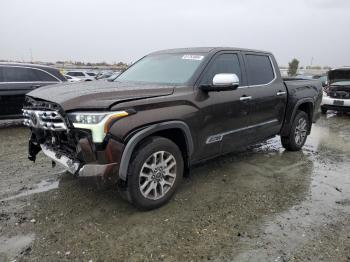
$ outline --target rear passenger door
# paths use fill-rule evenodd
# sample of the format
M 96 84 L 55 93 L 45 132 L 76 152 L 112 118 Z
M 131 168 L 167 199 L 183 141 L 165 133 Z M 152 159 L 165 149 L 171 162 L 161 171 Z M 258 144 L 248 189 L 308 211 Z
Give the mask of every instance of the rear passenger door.
M 9 66 L 5 65 L 0 67 L 2 77 L 2 81 L 0 83 L 0 117 L 14 117 L 21 116 L 22 113 L 21 110 L 23 106 L 25 94 L 32 90 L 45 85 L 52 84 L 60 82 L 58 79 L 42 70 L 37 69 L 28 67 L 16 66 Z
M 251 53 L 244 53 L 244 57 L 248 79 L 248 85 L 244 88 L 249 89 L 251 94 L 250 109 L 250 134 L 252 138 L 252 141 L 258 141 L 278 133 L 283 123 L 284 116 L 287 97 L 286 87 L 282 81 L 279 73 L 277 65 L 269 54 Z

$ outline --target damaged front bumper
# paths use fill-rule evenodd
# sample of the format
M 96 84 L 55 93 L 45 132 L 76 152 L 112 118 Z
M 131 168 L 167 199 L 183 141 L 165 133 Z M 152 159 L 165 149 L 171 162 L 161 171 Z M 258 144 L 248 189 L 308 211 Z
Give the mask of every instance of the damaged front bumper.
M 124 149 L 124 145 L 118 142 L 110 138 L 104 147 L 100 145 L 100 150 L 93 149 L 97 146 L 89 143 L 88 139 L 80 139 L 77 146 L 77 150 L 79 153 L 81 160 L 72 158 L 60 152 L 60 153 L 56 151 L 48 145 L 44 144 L 38 144 L 34 139 L 30 139 L 29 144 L 29 154 L 28 158 L 33 161 L 35 161 L 36 155 L 41 151 L 54 162 L 62 167 L 71 174 L 83 177 L 99 176 L 106 180 L 111 180 L 116 181 L 118 177 L 119 166 L 122 153 Z

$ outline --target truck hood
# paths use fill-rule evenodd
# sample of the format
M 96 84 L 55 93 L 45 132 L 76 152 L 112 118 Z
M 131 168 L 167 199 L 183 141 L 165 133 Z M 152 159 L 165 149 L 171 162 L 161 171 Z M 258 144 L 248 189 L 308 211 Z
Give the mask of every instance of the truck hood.
M 58 104 L 66 111 L 84 109 L 108 109 L 113 105 L 125 101 L 135 100 L 161 96 L 171 95 L 174 90 L 174 86 L 154 85 L 149 85 L 128 83 L 97 81 L 88 82 L 68 83 L 47 86 L 39 88 L 27 94 L 28 96 L 39 99 L 53 102 Z
M 335 69 L 331 70 L 328 72 L 328 76 L 329 84 L 332 84 L 338 82 L 350 82 L 350 68 L 338 68 L 340 69 Z

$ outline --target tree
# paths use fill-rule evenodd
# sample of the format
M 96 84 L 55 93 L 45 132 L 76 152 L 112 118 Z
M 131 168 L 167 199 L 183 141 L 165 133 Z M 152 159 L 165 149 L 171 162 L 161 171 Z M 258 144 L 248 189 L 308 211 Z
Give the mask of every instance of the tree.
M 288 73 L 289 76 L 294 76 L 298 73 L 297 72 L 299 65 L 299 59 L 298 61 L 295 57 L 289 64 Z

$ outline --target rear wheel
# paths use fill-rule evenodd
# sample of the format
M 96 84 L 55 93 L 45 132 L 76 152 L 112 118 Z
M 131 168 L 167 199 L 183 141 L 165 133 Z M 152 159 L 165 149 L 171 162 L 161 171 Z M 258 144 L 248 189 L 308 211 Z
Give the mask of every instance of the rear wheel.
M 303 147 L 305 143 L 307 138 L 307 134 L 310 127 L 311 123 L 307 114 L 303 111 L 297 111 L 297 113 L 292 124 L 292 126 L 290 132 L 288 136 L 282 136 L 281 139 L 282 144 L 284 148 L 290 151 L 298 151 Z
M 327 109 L 323 107 L 321 107 L 321 113 L 323 114 L 327 114 Z
M 160 207 L 170 200 L 181 180 L 183 176 L 183 167 L 184 167 L 182 155 L 177 145 L 170 140 L 162 137 L 150 137 L 140 144 L 134 153 L 129 167 L 127 187 L 128 200 L 137 207 L 144 210 L 148 210 Z

